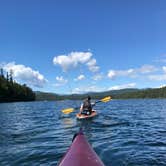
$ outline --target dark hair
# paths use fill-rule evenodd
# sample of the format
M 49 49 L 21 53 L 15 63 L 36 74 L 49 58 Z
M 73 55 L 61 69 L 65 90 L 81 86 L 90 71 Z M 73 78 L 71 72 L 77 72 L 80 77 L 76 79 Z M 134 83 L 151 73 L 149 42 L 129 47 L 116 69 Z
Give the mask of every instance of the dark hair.
M 89 96 L 86 98 L 89 100 L 91 100 L 91 97 Z

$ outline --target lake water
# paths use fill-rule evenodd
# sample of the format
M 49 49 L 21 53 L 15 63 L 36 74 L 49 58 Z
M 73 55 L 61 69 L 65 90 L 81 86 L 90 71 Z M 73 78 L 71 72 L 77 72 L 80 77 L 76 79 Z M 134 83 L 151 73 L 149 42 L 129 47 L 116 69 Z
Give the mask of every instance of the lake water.
M 75 118 L 76 111 L 68 115 L 62 114 L 60 110 L 66 108 L 80 105 L 81 101 L 67 101 L 45 102 L 30 102 L 4 103 L 0 104 L 0 166 L 35 166 L 56 165 L 68 148 L 70 146 L 73 135 L 82 127 L 85 134 L 88 140 L 105 165 L 122 166 L 155 165 L 163 166 L 166 165 L 166 99 L 140 99 L 138 100 L 113 100 L 108 103 L 98 103 L 95 109 L 98 111 L 99 115 L 93 119 L 80 121 Z

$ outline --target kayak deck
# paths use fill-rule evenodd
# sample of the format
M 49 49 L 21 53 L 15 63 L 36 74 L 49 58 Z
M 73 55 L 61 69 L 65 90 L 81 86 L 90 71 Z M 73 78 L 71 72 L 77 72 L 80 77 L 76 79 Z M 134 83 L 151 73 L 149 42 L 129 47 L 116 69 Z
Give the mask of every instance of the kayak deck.
M 103 162 L 100 159 L 90 145 L 86 139 L 81 130 L 74 138 L 72 144 L 64 156 L 59 164 L 59 166 L 70 166 L 68 165 L 75 166 L 104 166 Z
M 89 115 L 79 114 L 81 113 L 76 114 L 77 119 L 86 119 L 94 117 L 98 114 L 97 113 L 96 111 L 91 111 L 93 112 Z

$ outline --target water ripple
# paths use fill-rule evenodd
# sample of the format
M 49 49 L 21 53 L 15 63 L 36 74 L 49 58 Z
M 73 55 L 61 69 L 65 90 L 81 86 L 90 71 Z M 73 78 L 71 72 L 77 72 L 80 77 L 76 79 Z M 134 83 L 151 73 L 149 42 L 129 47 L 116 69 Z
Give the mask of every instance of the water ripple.
M 166 144 L 165 140 L 166 136 L 166 100 L 162 99 L 148 99 L 144 100 L 141 99 L 137 100 L 113 100 L 108 103 L 100 103 L 95 107 L 99 114 L 100 115 L 95 118 L 83 121 L 76 120 L 75 115 L 77 111 L 67 115 L 62 114 L 60 110 L 75 105 L 80 105 L 81 101 L 69 101 L 71 100 L 56 102 L 31 102 L 9 103 L 0 104 L 0 165 L 5 166 L 25 166 L 36 165 L 34 166 L 43 165 L 56 165 L 68 148 L 70 146 L 73 135 L 82 127 L 88 140 L 94 149 L 106 165 L 120 166 L 157 165 L 166 165 Z

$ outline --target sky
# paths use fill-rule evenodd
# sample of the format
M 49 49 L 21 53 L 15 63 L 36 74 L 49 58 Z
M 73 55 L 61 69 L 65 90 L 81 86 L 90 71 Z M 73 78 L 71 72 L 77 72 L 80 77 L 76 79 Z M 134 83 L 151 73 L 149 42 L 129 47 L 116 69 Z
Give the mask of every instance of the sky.
M 116 90 L 126 88 L 158 88 L 166 85 L 166 1 L 164 0 L 76 0 L 30 0 L 26 1 L 20 0 L 0 0 L 0 66 L 6 72 L 12 70 L 13 74 L 14 80 L 22 84 L 26 84 L 35 91 L 51 92 L 60 94 L 83 93 L 95 91 L 97 92 L 111 90 Z

